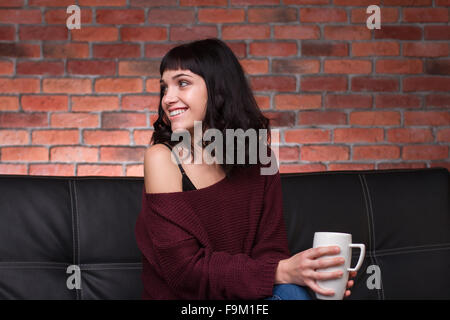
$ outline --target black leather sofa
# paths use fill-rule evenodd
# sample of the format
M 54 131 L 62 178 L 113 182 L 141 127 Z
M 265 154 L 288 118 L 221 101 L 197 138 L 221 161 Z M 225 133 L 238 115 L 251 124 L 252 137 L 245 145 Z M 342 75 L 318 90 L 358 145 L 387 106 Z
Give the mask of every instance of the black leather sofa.
M 142 205 L 143 177 L 67 177 L 12 175 L 0 175 L 0 299 L 140 299 L 142 291 L 141 274 L 141 254 L 136 245 L 134 234 L 135 222 Z M 366 254 L 364 262 L 358 273 L 350 299 L 450 299 L 450 244 L 449 171 L 444 168 L 408 169 L 282 174 L 283 204 L 291 252 L 295 253 L 310 248 L 315 230 L 353 233 L 353 243 L 366 243 Z M 378 289 L 374 280 L 376 271 L 375 266 L 379 267 Z M 354 267 L 358 254 L 357 250 L 352 258 Z M 81 288 L 76 288 L 76 279 L 81 280 Z

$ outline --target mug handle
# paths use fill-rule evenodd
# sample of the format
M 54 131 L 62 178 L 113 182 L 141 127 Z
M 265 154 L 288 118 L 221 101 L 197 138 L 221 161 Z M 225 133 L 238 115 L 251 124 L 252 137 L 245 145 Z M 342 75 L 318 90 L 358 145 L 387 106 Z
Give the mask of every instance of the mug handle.
M 348 271 L 358 271 L 360 268 L 364 259 L 365 253 L 365 245 L 363 244 L 349 244 L 349 247 L 354 248 L 359 248 L 360 250 L 360 255 L 357 264 L 354 268 L 348 268 Z

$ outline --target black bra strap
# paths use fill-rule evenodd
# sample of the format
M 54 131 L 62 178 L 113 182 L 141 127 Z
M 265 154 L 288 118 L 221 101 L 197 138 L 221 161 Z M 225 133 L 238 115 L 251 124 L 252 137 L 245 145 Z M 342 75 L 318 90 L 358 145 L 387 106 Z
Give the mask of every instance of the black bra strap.
M 177 159 L 177 163 L 180 170 L 183 175 L 185 175 L 185 171 L 184 170 L 180 163 L 180 161 L 178 157 L 179 156 L 175 154 L 175 151 L 174 154 Z M 172 147 L 169 145 L 165 143 L 160 143 L 166 146 L 172 151 Z

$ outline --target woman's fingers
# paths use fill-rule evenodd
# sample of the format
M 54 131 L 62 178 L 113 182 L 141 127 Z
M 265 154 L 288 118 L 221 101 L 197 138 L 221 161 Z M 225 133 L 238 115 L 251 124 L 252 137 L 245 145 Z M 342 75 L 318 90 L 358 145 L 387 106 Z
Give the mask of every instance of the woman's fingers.
M 337 266 L 341 265 L 345 263 L 345 259 L 341 257 L 335 257 L 333 258 L 324 258 L 313 260 L 310 263 L 310 267 L 315 270 L 318 269 L 323 269 L 328 268 L 333 266 Z
M 355 281 L 351 280 L 347 282 L 347 288 L 351 288 L 354 284 L 354 282 Z
M 314 279 L 315 280 L 327 280 L 336 279 L 342 277 L 343 275 L 342 271 L 335 271 L 331 272 L 311 272 L 310 278 Z
M 308 252 L 307 257 L 310 259 L 315 259 L 322 256 L 327 255 L 335 255 L 339 253 L 340 252 L 340 248 L 337 246 L 322 246 L 324 247 L 320 247 L 312 248 L 307 250 Z
M 324 289 L 318 286 L 316 282 L 311 280 L 307 280 L 306 283 L 314 292 L 327 296 L 331 296 L 334 295 L 334 291 L 330 289 Z
M 346 290 L 345 295 L 345 297 L 347 297 L 351 295 L 351 291 L 350 290 Z

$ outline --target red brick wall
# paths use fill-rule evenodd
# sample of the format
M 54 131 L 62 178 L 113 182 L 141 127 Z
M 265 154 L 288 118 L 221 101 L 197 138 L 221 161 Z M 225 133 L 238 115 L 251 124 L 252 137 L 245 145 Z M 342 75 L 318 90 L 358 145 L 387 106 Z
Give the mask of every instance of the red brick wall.
M 445 166 L 450 169 L 450 117 L 449 0 L 0 0 L 0 174 L 143 176 L 143 156 L 151 135 L 159 98 L 159 62 L 167 50 L 181 42 L 216 36 L 227 42 L 242 63 L 261 108 L 280 130 L 281 146 L 280 150 L 281 172 Z M 65 23 L 67 18 L 66 7 L 72 4 L 81 6 L 81 30 L 67 30 Z M 366 26 L 366 7 L 378 4 L 381 8 L 381 30 L 369 30 Z

